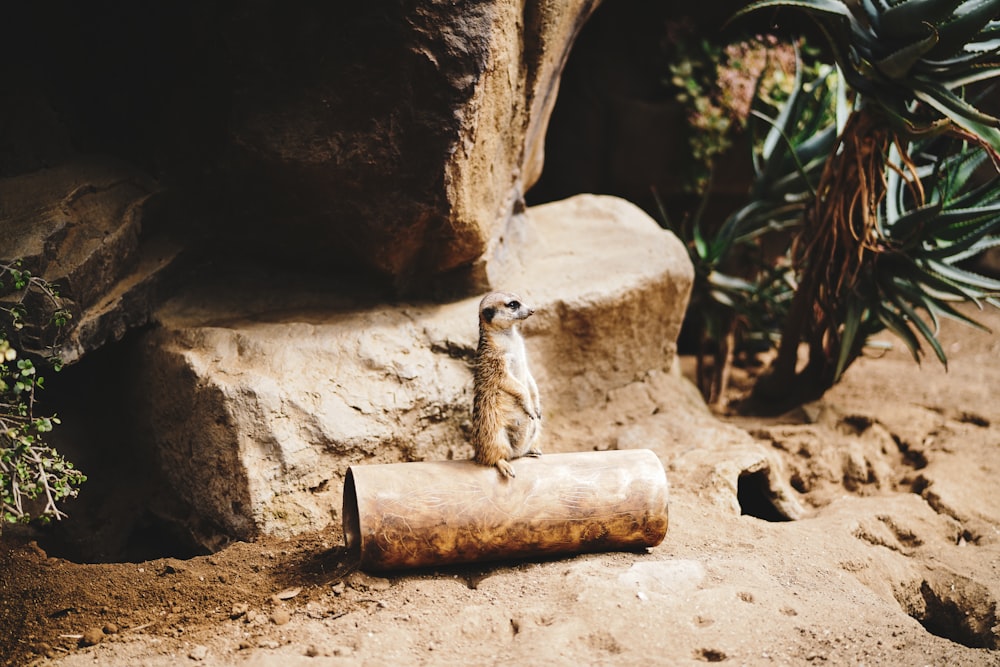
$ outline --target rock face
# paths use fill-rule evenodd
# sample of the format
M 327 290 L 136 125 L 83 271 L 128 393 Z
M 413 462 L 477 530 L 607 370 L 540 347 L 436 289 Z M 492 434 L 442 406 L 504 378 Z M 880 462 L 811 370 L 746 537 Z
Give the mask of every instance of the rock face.
M 503 243 L 496 232 L 522 203 L 524 193 L 540 176 L 545 131 L 570 45 L 599 0 L 554 3 L 546 0 L 406 4 L 396 12 L 365 4 L 289 9 L 277 1 L 262 0 L 223 17 L 233 75 L 232 116 L 227 139 L 243 231 L 260 236 L 249 241 L 273 253 L 276 227 L 285 241 L 277 247 L 300 263 L 335 258 L 361 263 L 396 279 L 399 286 L 412 279 L 475 266 L 470 281 L 483 284 L 483 267 L 494 245 Z
M 84 352 L 120 338 L 128 328 L 148 322 L 157 277 L 177 253 L 172 244 L 156 243 L 140 247 L 140 234 L 147 203 L 155 188 L 148 177 L 122 163 L 105 159 L 82 159 L 0 181 L 0 259 L 6 261 L 21 260 L 23 268 L 57 285 L 65 306 L 72 315 L 72 330 L 56 351 L 66 363 L 74 363 Z M 22 340 L 26 348 L 41 354 L 52 341 L 47 337 L 26 337 Z
M 68 362 L 146 321 L 149 279 L 176 253 L 160 245 L 139 252 L 139 223 L 156 175 L 159 188 L 184 211 L 196 211 L 192 220 L 167 220 L 166 232 L 221 259 L 249 257 L 281 270 L 306 266 L 328 272 L 372 270 L 390 281 L 399 293 L 426 296 L 430 287 L 448 294 L 477 292 L 488 283 L 492 258 L 517 252 L 504 232 L 512 216 L 523 210 L 523 195 L 541 173 L 545 131 L 569 48 L 599 0 L 402 3 L 391 8 L 362 3 L 290 8 L 274 0 L 259 0 L 237 6 L 183 1 L 141 9 L 61 7 L 54 14 L 43 8 L 19 7 L 11 22 L 22 29 L 0 48 L 12 88 L 0 136 L 13 152 L 0 158 L 0 222 L 9 248 L 0 248 L 1 258 L 26 257 L 50 279 L 62 279 L 78 331 L 62 352 Z M 34 61 L 23 56 L 35 52 L 33 35 L 58 33 L 56 50 Z M 88 156 L 114 154 L 123 164 Z
M 211 549 L 222 536 L 247 538 L 260 533 L 285 534 L 323 527 L 339 516 L 343 475 L 351 464 L 468 457 L 472 453 L 466 437 L 472 395 L 471 360 L 477 340 L 477 297 L 445 305 L 403 304 L 395 306 L 285 286 L 248 290 L 246 285 L 179 295 L 158 313 L 161 326 L 144 340 L 145 415 L 162 467 L 176 491 L 202 519 L 195 537 Z M 684 247 L 637 208 L 614 198 L 582 196 L 527 211 L 522 264 L 510 263 L 502 284 L 538 307 L 523 329 L 547 418 L 553 425 L 606 402 L 609 391 L 642 380 L 650 370 L 670 368 L 693 275 Z M 553 437 L 555 447 L 579 448 L 581 443 L 561 444 Z

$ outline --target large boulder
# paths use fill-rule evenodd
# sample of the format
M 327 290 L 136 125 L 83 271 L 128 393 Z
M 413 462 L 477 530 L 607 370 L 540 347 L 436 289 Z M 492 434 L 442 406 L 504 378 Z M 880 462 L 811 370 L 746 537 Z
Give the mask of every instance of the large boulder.
M 21 259 L 37 274 L 59 281 L 73 316 L 73 334 L 60 351 L 68 363 L 147 321 L 155 279 L 177 254 L 174 246 L 139 239 L 150 196 L 155 189 L 183 214 L 169 216 L 161 225 L 165 232 L 211 261 L 239 258 L 284 270 L 315 269 L 330 273 L 375 272 L 401 294 L 450 298 L 484 288 L 498 271 L 493 260 L 520 252 L 507 230 L 523 209 L 523 194 L 540 175 L 546 127 L 569 48 L 600 0 L 401 3 L 390 8 L 368 3 L 289 6 L 273 0 L 227 5 L 186 1 L 127 8 L 58 3 L 54 8 L 24 5 L 11 16 L 19 32 L 1 46 L 10 85 L 0 143 L 9 147 L 0 160 L 0 259 Z M 55 33 L 61 37 L 38 55 L 39 35 Z
M 442 273 L 460 270 L 464 289 L 485 284 L 484 268 L 508 218 L 522 206 L 524 193 L 541 173 L 545 131 L 571 43 L 599 0 L 552 3 L 542 0 L 514 1 L 407 3 L 392 12 L 376 4 L 331 4 L 292 8 L 274 0 L 262 0 L 238 7 L 222 17 L 227 49 L 231 112 L 225 138 L 228 184 L 246 248 L 303 263 L 351 263 L 378 270 L 404 287 Z
M 176 296 L 158 314 L 160 327 L 145 337 L 140 367 L 148 393 L 141 397 L 143 418 L 162 470 L 180 498 L 201 518 L 192 530 L 203 546 L 211 548 L 227 537 L 248 538 L 258 534 L 286 534 L 323 527 L 338 517 L 345 469 L 351 464 L 470 457 L 467 436 L 472 394 L 471 362 L 477 339 L 477 297 L 441 305 L 421 303 L 392 304 L 365 298 L 357 285 L 333 289 L 252 281 L 239 271 L 217 286 Z M 650 371 L 669 369 L 694 274 L 683 245 L 630 203 L 607 197 L 581 196 L 526 211 L 521 262 L 508 262 L 502 285 L 537 306 L 537 312 L 523 329 L 549 424 L 574 419 L 582 410 L 603 406 L 612 390 L 643 380 Z M 557 449 L 592 448 L 596 443 L 562 442 L 555 425 L 549 442 Z

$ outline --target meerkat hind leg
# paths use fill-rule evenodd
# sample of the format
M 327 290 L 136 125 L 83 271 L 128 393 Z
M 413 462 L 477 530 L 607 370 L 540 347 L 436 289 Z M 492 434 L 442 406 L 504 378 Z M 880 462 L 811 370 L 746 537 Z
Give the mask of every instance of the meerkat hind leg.
M 523 455 L 533 457 L 540 457 L 542 453 L 538 445 L 542 427 L 539 420 L 532 420 L 529 425 L 528 430 L 528 435 L 526 439 L 527 449 Z
M 522 422 L 508 429 L 509 434 L 511 438 L 510 442 L 512 454 L 510 458 L 519 458 L 525 456 L 536 456 L 540 455 L 540 451 L 534 446 L 537 436 L 538 430 L 540 426 L 535 419 L 529 419 L 525 422 Z

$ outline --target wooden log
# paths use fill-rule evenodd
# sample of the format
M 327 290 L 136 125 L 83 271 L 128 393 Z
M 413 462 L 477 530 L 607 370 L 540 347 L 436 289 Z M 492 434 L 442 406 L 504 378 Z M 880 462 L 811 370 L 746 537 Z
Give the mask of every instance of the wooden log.
M 517 478 L 505 480 L 496 469 L 467 461 L 414 462 L 350 467 L 345 480 L 343 515 L 345 537 L 348 549 L 355 553 L 363 570 L 381 571 L 474 562 L 543 557 L 595 551 L 632 550 L 655 546 L 664 539 L 668 525 L 668 483 L 660 460 L 650 449 L 544 455 L 539 458 L 522 458 L 513 462 Z

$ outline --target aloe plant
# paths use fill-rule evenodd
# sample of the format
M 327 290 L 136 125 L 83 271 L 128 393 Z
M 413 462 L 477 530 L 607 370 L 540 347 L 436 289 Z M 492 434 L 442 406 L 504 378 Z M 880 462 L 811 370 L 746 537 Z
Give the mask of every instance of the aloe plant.
M 697 381 L 709 404 L 722 407 L 737 338 L 771 347 L 778 339 L 778 328 L 786 315 L 795 282 L 790 262 L 763 256 L 760 238 L 798 225 L 815 192 L 825 160 L 836 139 L 835 108 L 840 88 L 834 68 L 828 65 L 810 69 L 804 67 L 796 47 L 794 81 L 786 100 L 776 109 L 766 101 L 771 96 L 758 80 L 747 125 L 751 138 L 751 155 L 754 171 L 749 202 L 717 225 L 706 224 L 699 210 L 689 225 L 671 225 L 665 207 L 660 203 L 661 218 L 686 244 L 696 273 L 689 316 L 700 337 Z M 707 356 L 715 356 L 711 374 L 705 362 Z
M 736 15 L 783 7 L 807 13 L 818 25 L 848 85 L 853 89 L 853 104 L 826 159 L 822 175 L 791 253 L 799 283 L 781 334 L 779 352 L 769 375 L 758 382 L 758 396 L 772 397 L 794 393 L 800 398 L 819 394 L 834 383 L 857 356 L 867 335 L 880 327 L 891 329 L 918 355 L 920 347 L 914 328 L 943 360 L 934 332 L 918 314 L 922 309 L 932 320 L 942 313 L 955 315 L 951 298 L 992 303 L 997 285 L 958 268 L 957 258 L 988 243 L 993 230 L 988 191 L 954 189 L 963 171 L 957 166 L 970 158 L 967 148 L 955 153 L 938 152 L 929 164 L 914 152 L 921 140 L 948 134 L 976 147 L 1000 166 L 1000 121 L 977 107 L 973 91 L 1000 74 L 1000 0 L 861 0 L 850 3 L 833 0 L 759 0 Z M 809 343 L 809 362 L 803 372 L 795 371 L 799 342 Z M 922 225 L 899 224 L 898 215 L 914 214 Z M 943 235 L 935 241 L 919 236 L 932 227 Z M 951 190 L 942 190 L 936 178 L 951 178 Z M 899 187 L 917 194 L 900 201 Z M 966 209 L 982 209 L 956 223 Z M 947 239 L 962 244 L 945 251 Z
M 992 247 L 1000 246 L 1000 177 L 981 182 L 972 178 L 987 157 L 984 148 L 961 145 L 955 150 L 940 139 L 907 146 L 908 152 L 920 161 L 912 173 L 904 171 L 901 153 L 891 150 L 887 181 L 887 195 L 878 208 L 877 231 L 883 245 L 877 261 L 867 265 L 847 303 L 836 370 L 837 378 L 869 337 L 887 328 L 904 342 L 918 362 L 923 352 L 921 338 L 929 345 L 941 363 L 947 365 L 947 357 L 937 337 L 940 316 L 948 317 L 982 328 L 980 324 L 954 308 L 954 303 L 968 301 L 1000 307 L 1000 281 L 968 270 L 961 263 Z
M 815 19 L 849 85 L 860 94 L 862 104 L 879 107 L 900 130 L 914 135 L 950 131 L 962 134 L 983 145 L 995 161 L 1000 160 L 1000 121 L 979 109 L 961 94 L 966 86 L 1000 76 L 1000 20 L 1000 0 L 861 0 L 849 3 L 838 0 L 760 0 L 739 11 L 735 17 L 767 8 L 789 7 L 806 12 Z

